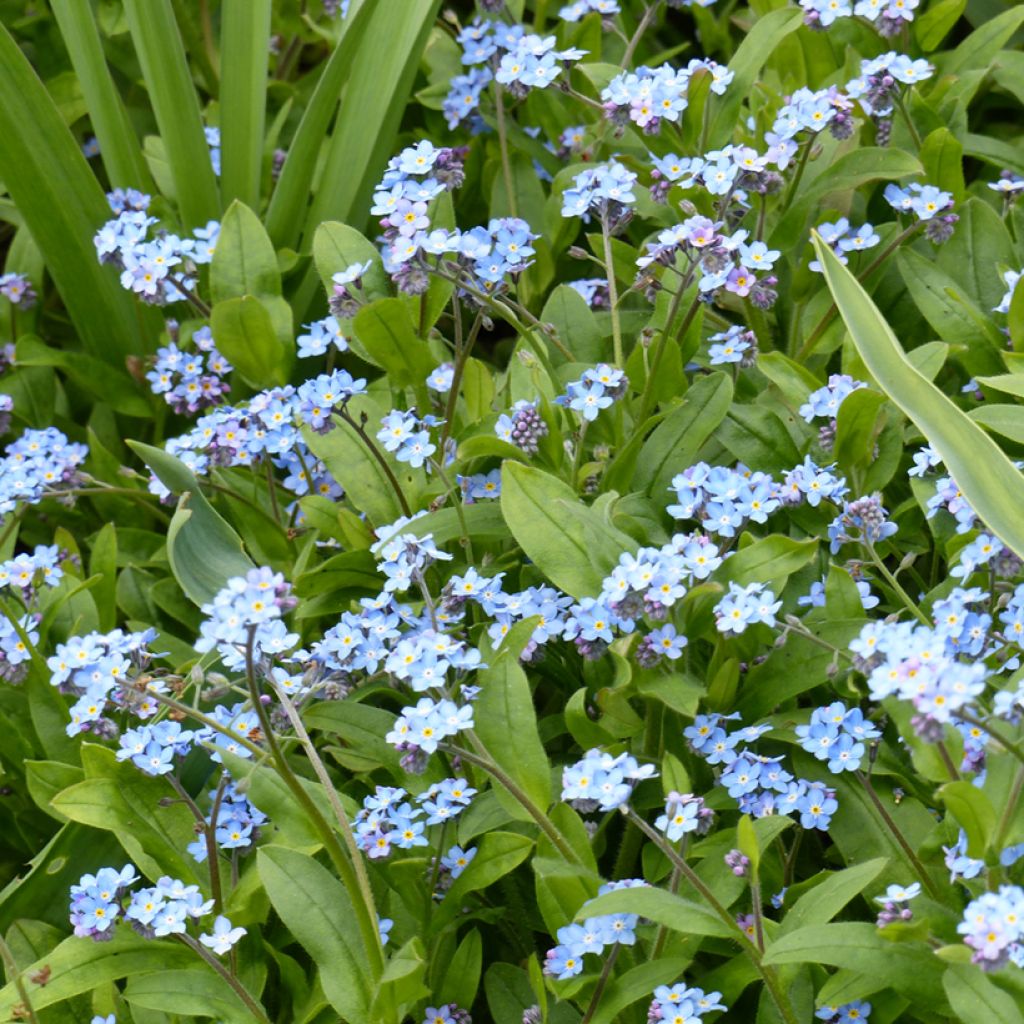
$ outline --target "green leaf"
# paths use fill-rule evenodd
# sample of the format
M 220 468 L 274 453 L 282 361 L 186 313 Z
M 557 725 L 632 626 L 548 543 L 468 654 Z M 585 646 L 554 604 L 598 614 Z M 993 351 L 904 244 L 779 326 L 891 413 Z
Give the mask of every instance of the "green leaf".
M 264 847 L 257 852 L 257 860 L 260 879 L 275 910 L 287 928 L 316 964 L 325 995 L 336 1011 L 344 1018 L 356 1021 L 368 1020 L 373 989 L 366 952 L 353 925 L 354 909 L 345 887 L 325 868 L 312 858 L 299 852 L 279 847 Z
M 335 222 L 327 222 L 318 226 L 313 239 L 313 259 L 322 282 L 329 294 L 332 290 L 332 276 L 356 264 L 371 263 L 370 267 L 362 278 L 364 292 L 371 296 L 388 295 L 387 276 L 383 269 L 380 253 L 375 246 L 358 231 L 346 224 Z
M 699 450 L 719 425 L 729 409 L 733 394 L 733 383 L 726 373 L 716 372 L 694 382 L 686 393 L 680 406 L 675 409 L 658 425 L 644 444 L 638 456 L 634 485 L 637 490 L 660 497 L 668 491 L 672 477 L 690 465 Z
M 480 981 L 482 965 L 482 939 L 479 931 L 473 927 L 463 938 L 447 966 L 438 993 L 438 1001 L 442 1003 L 451 1002 L 463 1007 L 472 1006 L 475 1000 Z
M 541 316 L 541 322 L 553 326 L 559 340 L 579 362 L 599 362 L 605 354 L 605 342 L 596 316 L 579 293 L 568 285 L 560 284 L 552 292 L 544 306 Z M 556 350 L 552 350 L 553 358 Z
M 227 1024 L 250 1024 L 253 1018 L 252 1013 L 227 982 L 209 968 L 164 970 L 135 977 L 130 980 L 123 996 L 131 1006 L 191 1017 L 208 1017 L 213 1015 Z
M 739 938 L 739 931 L 702 905 L 653 887 L 611 891 L 588 902 L 582 907 L 576 917 L 579 922 L 589 917 L 621 913 L 637 914 L 654 922 L 685 935 L 694 935 Z
M 52 8 L 88 109 L 91 127 L 99 143 L 100 156 L 112 186 L 139 188 L 148 191 L 151 186 L 151 177 L 126 109 L 108 68 L 91 4 L 78 3 L 74 0 L 52 0 Z
M 487 659 L 489 667 L 478 672 L 481 690 L 475 705 L 475 734 L 491 759 L 511 777 L 541 811 L 546 811 L 551 801 L 551 776 L 549 762 L 538 730 L 532 695 L 526 674 L 519 662 L 521 646 L 511 631 L 500 648 Z M 526 639 L 536 627 L 536 621 L 532 619 L 526 623 Z
M 675 984 L 690 964 L 690 960 L 662 955 L 655 959 L 641 964 L 612 979 L 604 991 L 591 1019 L 591 1024 L 614 1024 L 627 1018 L 619 1015 L 633 1003 L 643 1000 L 649 1004 L 651 993 L 661 985 Z
M 372 361 L 387 371 L 393 384 L 399 387 L 423 387 L 427 377 L 437 363 L 426 343 L 418 337 L 406 304 L 399 298 L 385 298 L 363 307 L 353 321 L 354 332 Z
M 441 0 L 407 0 L 399 6 L 374 4 L 370 23 L 365 30 L 370 40 L 387 40 L 387 46 L 365 46 L 354 49 L 349 77 L 331 137 L 325 144 L 318 139 L 325 152 L 320 182 L 306 220 L 306 235 L 311 237 L 317 226 L 327 220 L 358 221 L 364 216 L 373 188 L 394 149 L 394 141 L 423 51 Z
M 183 945 L 144 939 L 127 926 L 114 926 L 114 938 L 103 943 L 77 937 L 69 937 L 35 963 L 25 967 L 22 973 L 34 1009 L 38 1011 L 110 982 L 134 975 L 158 973 L 188 966 L 195 962 L 195 954 Z M 0 989 L 0 1017 L 13 1020 L 12 1009 L 23 1000 L 13 982 Z M 42 985 L 30 979 L 45 967 L 49 969 L 48 980 Z
M 461 913 L 465 897 L 470 893 L 486 888 L 513 870 L 529 856 L 535 845 L 531 839 L 516 833 L 497 831 L 491 831 L 484 835 L 473 858 L 454 882 L 440 905 L 436 907 L 431 918 L 431 933 L 436 934 L 442 927 Z
M 158 807 L 160 800 L 167 796 L 167 787 L 162 781 L 143 775 L 129 763 L 123 771 L 122 764 L 113 764 L 113 751 L 108 751 L 111 763 L 107 777 L 88 777 L 64 790 L 52 799 L 53 809 L 73 821 L 113 832 L 133 862 L 152 879 L 168 874 L 191 883 L 198 881 L 193 861 L 182 852 L 194 836 L 194 819 L 183 805 Z
M 175 195 L 184 225 L 188 228 L 203 226 L 220 215 L 220 205 L 217 186 L 204 133 L 197 95 L 190 74 L 183 45 L 170 0 L 124 0 L 124 9 L 158 126 L 174 185 Z
M 210 291 L 214 304 L 248 295 L 263 298 L 281 295 L 281 277 L 276 254 L 271 240 L 256 214 L 240 200 L 234 200 L 225 212 L 210 269 Z
M 1024 442 L 1024 406 L 1017 405 L 993 403 L 980 406 L 971 410 L 968 414 L 970 420 L 983 426 L 988 430 L 1010 439 L 1019 443 Z
M 989 319 L 992 315 L 991 311 L 1000 301 L 1005 290 L 1004 283 L 998 269 L 1000 264 L 1017 265 L 1016 252 L 1005 225 L 998 213 L 985 201 L 977 197 L 971 197 L 958 208 L 959 221 L 951 239 L 940 247 L 935 262 L 940 269 L 957 281 Z
M 944 55 L 942 60 L 938 62 L 940 74 L 959 76 L 970 69 L 987 67 L 996 55 L 1024 22 L 1024 7 L 1013 7 L 986 21 L 949 53 Z
M 742 102 L 751 96 L 761 70 L 783 40 L 799 28 L 801 21 L 800 12 L 790 7 L 772 11 L 760 18 L 745 33 L 728 66 L 734 77 L 724 95 L 710 99 L 711 109 L 705 116 L 710 116 L 710 129 L 707 148 L 714 149 L 719 148 L 731 140 L 735 125 L 739 122 Z
M 206 500 L 195 477 L 185 465 L 164 451 L 139 442 L 129 441 L 129 445 L 145 462 L 167 488 L 181 496 L 168 531 L 167 552 L 172 571 L 187 596 L 197 605 L 205 604 L 222 588 L 228 579 L 246 574 L 254 565 L 245 553 L 240 538 Z
M 894 943 L 883 938 L 874 924 L 865 922 L 812 924 L 785 934 L 770 943 L 764 954 L 765 964 L 822 964 L 846 968 L 874 976 L 877 981 L 920 1002 L 936 1013 L 945 1013 L 944 1000 L 938 996 L 943 968 L 942 963 L 926 945 L 914 943 Z
M 370 0 L 360 0 L 351 10 L 343 25 L 341 38 L 325 64 L 291 143 L 279 178 L 274 189 L 266 215 L 267 229 L 276 246 L 295 248 L 300 236 L 302 220 L 315 174 L 319 154 L 344 87 L 354 66 L 354 58 L 371 22 L 376 5 Z
M 238 199 L 254 208 L 259 203 L 266 110 L 267 70 L 272 8 L 271 0 L 223 0 L 221 11 L 221 52 L 220 117 L 222 150 L 221 193 L 224 204 Z M 223 238 L 223 234 L 218 241 L 218 252 Z
M 983 312 L 965 293 L 962 287 L 930 260 L 911 249 L 903 249 L 897 255 L 897 264 L 904 282 L 919 310 L 939 337 L 952 345 L 962 345 L 972 350 L 980 349 L 991 359 L 991 354 L 1001 350 L 1004 343 L 990 315 Z
M 251 295 L 219 301 L 214 305 L 211 318 L 211 329 L 218 348 L 249 384 L 257 389 L 287 384 L 294 353 L 294 344 L 282 342 L 266 302 Z M 287 303 L 277 298 L 274 302 L 289 315 Z
M 940 456 L 954 480 L 983 522 L 1013 551 L 1024 553 L 1024 525 L 1018 511 L 1024 504 L 1024 478 L 987 434 L 912 366 L 890 328 L 863 288 L 816 235 L 814 242 L 828 285 L 855 345 L 870 372 L 893 401 L 916 424 Z
M 941 982 L 954 1012 L 963 1024 L 1024 1024 L 1024 1016 L 1018 1003 L 1010 994 L 996 986 L 979 967 L 971 964 L 951 964 L 946 970 Z
M 823 881 L 801 896 L 785 915 L 779 933 L 780 937 L 803 927 L 826 924 L 880 875 L 889 865 L 889 860 L 885 857 L 872 859 L 843 870 L 829 873 Z
M 968 845 L 967 852 L 969 857 L 984 859 L 997 824 L 997 811 L 984 791 L 965 781 L 954 781 L 941 786 L 937 793 L 947 808 L 967 835 Z
M 800 541 L 780 535 L 771 535 L 742 548 L 724 562 L 714 575 L 715 579 L 725 582 L 734 582 L 744 585 L 754 582 L 766 582 L 783 580 L 809 563 L 816 554 L 818 541 L 814 537 Z
M 885 401 L 884 396 L 868 388 L 860 388 L 848 396 L 849 401 L 844 399 L 838 411 L 834 453 L 841 469 L 848 473 L 856 467 L 863 467 L 873 461 L 873 451 L 880 428 L 879 413 Z
M 115 523 L 107 523 L 101 529 L 92 543 L 89 566 L 91 575 L 100 575 L 101 580 L 93 589 L 93 595 L 100 617 L 100 629 L 104 631 L 112 631 L 117 623 L 116 593 L 117 573 L 117 541 Z
M 956 203 L 962 203 L 965 197 L 965 186 L 962 162 L 963 156 L 963 148 L 961 144 L 948 128 L 940 127 L 929 133 L 923 141 L 919 156 L 929 183 L 951 192 Z
M 344 489 L 356 509 L 366 514 L 372 525 L 381 526 L 392 523 L 402 515 L 402 510 L 388 477 L 378 461 L 371 455 L 357 432 L 347 423 L 336 418 L 334 428 L 328 434 L 318 434 L 308 429 L 303 430 L 304 439 L 314 455 L 323 460 L 332 475 Z
M 941 0 L 931 6 L 914 22 L 914 33 L 919 45 L 926 54 L 937 49 L 942 41 L 959 19 L 965 10 L 967 0 Z
M 716 434 L 717 439 L 739 460 L 760 470 L 781 472 L 800 462 L 800 454 L 779 414 L 768 406 L 731 404 Z
M 0 26 L 0 173 L 5 186 L 38 247 L 84 345 L 92 355 L 121 366 L 125 357 L 148 347 L 162 318 L 154 311 L 144 309 L 120 284 L 115 269 L 99 265 L 91 238 L 111 213 L 101 188 L 44 87 L 9 32 Z
M 636 542 L 607 523 L 599 512 L 582 504 L 568 485 L 555 477 L 538 469 L 513 462 L 505 462 L 502 468 L 501 509 L 510 530 L 526 554 L 555 586 L 578 598 L 600 593 L 602 578 L 623 551 L 635 550 Z

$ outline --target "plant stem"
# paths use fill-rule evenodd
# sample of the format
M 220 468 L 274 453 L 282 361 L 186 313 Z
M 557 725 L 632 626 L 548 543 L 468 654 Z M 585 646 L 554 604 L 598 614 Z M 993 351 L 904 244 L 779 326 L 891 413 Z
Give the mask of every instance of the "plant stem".
M 363 426 L 348 411 L 344 405 L 335 413 L 354 430 L 363 442 L 367 450 L 378 463 L 385 474 L 398 500 L 403 512 L 406 517 L 411 516 L 411 510 L 398 480 L 386 459 L 366 432 Z
M 671 324 L 680 303 L 674 299 L 664 330 L 659 338 L 650 373 L 646 380 L 636 423 L 640 426 L 650 414 L 654 401 L 654 388 L 666 346 L 671 336 L 677 333 L 680 340 L 684 338 L 691 325 L 700 305 L 699 292 L 691 302 L 678 332 L 672 331 Z M 681 284 L 677 297 L 678 300 L 689 284 L 689 278 Z
M 515 782 L 486 755 L 486 749 L 472 730 L 468 730 L 470 741 L 483 753 L 475 754 L 462 748 L 451 745 L 442 745 L 442 749 L 458 756 L 489 774 L 505 788 L 509 793 L 532 817 L 540 829 L 567 861 L 577 864 L 581 864 L 580 858 L 543 812 Z
M 348 893 L 353 896 L 361 889 L 354 865 L 339 842 L 333 830 L 283 754 L 275 734 L 256 679 L 254 653 L 256 627 L 250 625 L 247 629 L 245 660 L 247 680 L 251 702 L 259 719 L 264 738 L 278 773 L 316 829 Z M 372 976 L 378 979 L 383 969 L 383 959 L 377 922 L 368 920 L 368 906 L 361 899 L 352 903 L 357 911 L 356 915 Z
M 589 1024 L 600 1003 L 621 947 L 619 944 L 615 944 L 611 952 L 605 961 L 599 978 L 586 1010 L 579 1024 Z
M 923 866 L 909 842 L 884 805 L 874 788 L 869 776 L 865 772 L 857 771 L 856 775 L 864 787 L 874 806 L 897 842 L 912 865 L 919 878 L 933 898 L 939 898 L 939 892 L 934 882 Z
M 616 278 L 607 213 L 604 211 L 601 220 L 604 260 L 609 289 L 609 300 L 613 340 L 613 356 L 615 364 L 619 367 L 624 366 L 620 316 L 618 308 L 618 295 Z
M 0 935 L 0 955 L 8 974 L 15 985 L 27 1018 L 33 1024 L 39 1024 L 39 1019 L 36 1013 L 24 982 L 23 973 L 19 967 L 6 941 Z
M 209 318 L 212 312 L 211 307 L 185 286 L 180 276 L 168 273 L 167 278 L 175 287 L 196 309 L 204 318 Z
M 620 63 L 621 68 L 626 69 L 631 62 L 639 43 L 656 16 L 662 0 L 653 0 L 646 9 L 633 35 L 628 42 L 626 50 Z
M 513 217 L 518 217 L 518 208 L 508 148 L 505 117 L 504 90 L 502 84 L 495 82 L 496 120 L 499 143 L 500 155 L 509 213 Z
M 802 178 L 807 164 L 811 148 L 813 143 L 809 138 L 803 145 L 794 174 L 787 191 L 782 205 L 781 212 L 785 213 L 789 208 L 795 196 L 797 189 Z
M 993 849 L 1001 850 L 1005 837 L 1015 813 L 1024 785 L 1024 765 L 1020 765 L 1017 770 L 1011 790 L 997 827 L 993 842 Z
M 326 794 L 336 818 L 353 866 L 364 909 L 372 924 L 372 933 L 375 938 L 376 955 L 383 964 L 383 955 L 377 919 L 375 900 L 363 859 L 357 846 L 350 822 L 342 804 L 336 788 L 302 721 L 294 702 L 275 684 L 275 692 Z
M 699 876 L 665 839 L 630 807 L 626 806 L 621 809 L 635 825 L 657 845 L 690 884 L 705 900 L 718 917 L 735 933 L 744 952 L 751 960 L 761 977 L 773 1001 L 786 1024 L 799 1024 L 795 1012 L 781 989 L 778 978 L 774 970 L 762 962 L 762 953 L 748 938 L 745 932 Z
M 251 1013 L 254 1019 L 264 1024 L 271 1024 L 270 1019 L 261 1006 L 241 983 L 238 978 L 231 974 L 217 958 L 199 942 L 187 934 L 176 934 L 176 938 L 191 949 L 228 983 Z
M 202 827 L 209 869 L 211 893 L 217 914 L 223 913 L 223 895 L 219 867 L 218 850 L 215 834 L 216 826 L 215 812 L 211 812 L 210 821 L 207 821 L 201 810 L 176 776 L 172 772 L 167 777 L 174 790 L 190 810 L 198 825 Z M 218 797 L 223 789 L 218 788 Z
M 894 95 L 894 101 L 902 116 L 907 126 L 910 133 L 916 149 L 920 150 L 922 143 L 921 137 L 911 118 L 903 97 L 897 91 Z
M 899 597 L 907 609 L 925 625 L 930 627 L 932 624 L 928 617 L 916 604 L 895 577 L 885 565 L 872 544 L 866 542 L 864 546 L 867 550 L 873 563 Z

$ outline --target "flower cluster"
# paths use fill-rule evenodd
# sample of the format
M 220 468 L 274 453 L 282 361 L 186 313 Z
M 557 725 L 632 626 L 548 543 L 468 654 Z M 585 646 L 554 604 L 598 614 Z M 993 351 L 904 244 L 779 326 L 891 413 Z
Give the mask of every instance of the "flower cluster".
M 908 905 L 910 901 L 919 895 L 921 891 L 921 885 L 918 881 L 906 886 L 895 884 L 889 885 L 884 895 L 874 898 L 875 902 L 883 905 L 876 922 L 879 927 L 884 927 L 889 924 L 898 921 L 906 923 L 913 919 L 913 913 Z
M 107 634 L 95 633 L 70 638 L 67 642 L 57 644 L 53 655 L 47 659 L 52 685 L 77 698 L 71 709 L 71 719 L 66 729 L 70 737 L 86 731 L 108 735 L 113 723 L 105 718 L 109 705 L 128 709 L 137 717 L 144 720 L 155 715 L 159 707 L 152 694 L 166 693 L 166 683 L 144 672 L 154 656 L 148 646 L 156 636 L 154 628 L 143 632 L 125 633 L 119 629 Z
M 775 616 L 782 604 L 781 600 L 776 600 L 774 593 L 764 585 L 756 582 L 743 586 L 730 582 L 728 593 L 715 604 L 714 609 L 717 630 L 728 635 L 740 635 L 750 626 L 760 623 L 770 626 L 775 625 L 776 620 Z
M 1010 961 L 1020 965 L 1024 958 L 1024 891 L 1015 885 L 1001 885 L 997 891 L 984 893 L 972 901 L 967 907 L 957 929 L 964 938 L 964 942 L 974 950 L 972 961 L 987 970 L 994 970 Z
M 583 810 L 611 811 L 627 805 L 634 787 L 639 781 L 656 777 L 657 773 L 653 765 L 642 765 L 631 755 L 625 753 L 614 756 L 599 749 L 592 749 L 578 762 L 565 768 L 562 775 L 562 799 Z
M 880 495 L 875 494 L 844 503 L 842 510 L 830 524 L 828 530 L 831 553 L 836 554 L 845 543 L 857 543 L 873 546 L 893 535 L 897 532 L 899 526 L 888 519 L 887 510 L 882 506 Z
M 883 37 L 892 37 L 914 18 L 914 13 L 920 0 L 799 0 L 804 12 L 804 22 L 811 28 L 826 28 L 840 18 L 859 17 L 876 24 L 879 32 Z
M 698 284 L 701 294 L 711 302 L 720 289 L 743 298 L 748 297 L 757 308 L 768 309 L 778 298 L 774 288 L 778 281 L 770 271 L 780 252 L 771 250 L 762 242 L 747 243 L 748 231 L 742 230 L 729 234 L 723 233 L 724 222 L 712 220 L 703 216 L 694 216 L 674 226 L 660 231 L 654 241 L 646 243 L 646 253 L 636 260 L 641 283 L 648 278 L 655 266 L 673 267 L 680 256 L 692 274 L 699 272 Z M 735 165 L 730 162 L 722 173 L 735 179 Z M 766 275 L 759 279 L 758 271 Z
M 183 352 L 172 340 L 168 345 L 158 349 L 153 367 L 146 375 L 154 394 L 161 394 L 176 413 L 189 415 L 219 404 L 230 389 L 230 384 L 224 379 L 233 369 L 223 355 L 216 351 L 210 328 L 205 325 L 193 333 L 192 338 L 197 350 L 193 353 Z
M 666 1024 L 699 1024 L 704 1014 L 728 1009 L 721 1001 L 722 993 L 717 991 L 708 992 L 696 987 L 690 987 L 681 982 L 671 986 L 662 985 L 655 990 L 653 998 L 648 1010 L 648 1022 L 662 1021 Z
M 429 414 L 420 419 L 413 411 L 393 410 L 381 420 L 381 426 L 376 435 L 386 451 L 393 453 L 397 461 L 407 463 L 414 468 L 421 468 L 438 449 L 430 438 L 430 428 L 437 426 L 442 422 Z
M 330 349 L 340 353 L 348 350 L 348 342 L 335 316 L 330 315 L 322 319 L 303 325 L 307 333 L 297 335 L 297 354 L 300 359 L 325 355 Z
M 804 750 L 814 755 L 816 759 L 827 762 L 829 770 L 835 774 L 845 771 L 857 771 L 865 754 L 865 742 L 881 737 L 881 733 L 871 722 L 865 719 L 862 711 L 858 708 L 849 709 L 842 702 L 836 702 L 828 706 L 814 709 L 808 724 L 796 726 L 796 734 Z
M 756 361 L 757 349 L 756 335 L 749 329 L 740 325 L 733 325 L 725 331 L 709 335 L 709 362 L 711 366 L 720 365 L 737 364 L 741 366 L 750 366 Z
M 7 299 L 13 306 L 21 310 L 29 310 L 36 305 L 38 297 L 31 282 L 26 274 L 14 272 L 8 272 L 0 275 L 0 295 Z
M 893 184 L 886 186 L 883 194 L 887 202 L 897 211 L 912 213 L 920 221 L 929 221 L 954 205 L 952 194 L 941 190 L 934 186 L 912 183 L 904 190 Z
M 805 403 L 800 406 L 799 414 L 809 423 L 819 418 L 833 420 L 837 417 L 840 405 L 853 391 L 868 386 L 846 374 L 833 374 L 829 376 L 827 384 L 809 394 Z
M 600 364 L 585 371 L 581 379 L 569 383 L 565 394 L 556 398 L 555 402 L 579 413 L 584 420 L 591 422 L 597 418 L 601 410 L 610 407 L 614 401 L 623 398 L 629 383 L 623 371 L 606 364 Z
M 510 413 L 501 414 L 495 424 L 494 431 L 499 438 L 516 446 L 529 455 L 538 454 L 540 441 L 549 433 L 549 427 L 538 411 L 538 401 L 530 402 L 521 399 L 515 403 Z
M 840 218 L 836 223 L 822 223 L 815 230 L 844 266 L 848 263 L 848 254 L 852 252 L 866 251 L 877 246 L 880 241 L 880 237 L 868 222 L 853 230 L 847 218 Z M 823 269 L 819 260 L 815 259 L 810 262 L 809 269 L 820 273 Z
M 796 152 L 789 147 L 796 145 L 791 141 L 804 132 L 815 135 L 827 128 L 836 139 L 843 140 L 852 135 L 854 125 L 851 112 L 853 105 L 845 94 L 834 85 L 824 89 L 814 90 L 802 87 L 794 91 L 776 115 L 770 135 L 777 145 L 788 142 L 787 151 Z
M 427 826 L 443 824 L 456 818 L 467 807 L 477 792 L 463 778 L 447 778 L 410 799 L 406 789 L 377 786 L 373 794 L 366 797 L 355 819 L 356 844 L 372 859 L 388 858 L 393 849 L 405 849 L 427 845 L 428 841 L 424 833 Z M 455 859 L 471 860 L 475 852 L 453 848 L 449 855 Z M 465 865 L 454 863 L 449 869 L 451 879 L 457 877 Z
M 929 78 L 934 74 L 934 67 L 924 60 L 890 51 L 874 58 L 861 60 L 860 75 L 849 81 L 846 86 L 847 94 L 858 101 L 866 113 L 877 118 L 888 118 L 892 113 L 894 104 L 899 101 L 904 90 L 900 86 L 909 87 Z
M 823 1006 L 817 1009 L 815 1013 L 815 1018 L 824 1021 L 828 1024 L 865 1024 L 869 1020 L 872 1009 L 872 1004 L 862 1000 L 855 1000 L 849 1003 Z
M 705 805 L 703 798 L 689 794 L 683 794 L 673 791 L 667 794 L 664 813 L 655 820 L 655 827 L 664 832 L 670 842 L 677 842 L 685 835 L 691 832 L 702 834 L 710 829 L 714 816 L 713 810 Z
M 611 16 L 620 12 L 618 0 L 573 0 L 573 2 L 559 10 L 559 17 L 565 21 L 576 22 L 580 20 L 590 13 L 597 13 L 605 17 Z
M 56 545 L 37 545 L 31 553 L 23 552 L 8 560 L 0 563 L 0 590 L 9 587 L 20 592 L 23 603 L 30 603 L 34 591 L 44 585 L 52 587 L 57 585 L 64 576 L 62 565 L 68 555 Z
M 212 261 L 220 227 L 219 222 L 213 221 L 184 238 L 162 230 L 149 237 L 151 227 L 159 221 L 147 213 L 152 198 L 136 191 L 118 189 L 108 195 L 108 202 L 116 216 L 101 227 L 93 239 L 100 263 L 111 263 L 121 269 L 121 285 L 147 302 L 159 305 L 186 300 L 186 293 L 195 286 L 195 267 Z
M 773 727 L 767 725 L 749 726 L 727 734 L 720 723 L 739 716 L 725 716 L 716 713 L 698 715 L 684 733 L 693 750 L 711 765 L 723 765 L 719 782 L 738 803 L 741 812 L 757 817 L 779 814 L 798 814 L 803 828 L 826 831 L 838 807 L 834 792 L 820 782 L 797 779 L 781 765 L 782 758 L 759 755 L 741 744 L 755 741 Z
M 615 159 L 605 163 L 585 169 L 575 176 L 571 187 L 565 189 L 562 198 L 562 217 L 580 217 L 589 222 L 590 213 L 595 213 L 610 226 L 622 226 L 629 217 L 628 207 L 636 202 L 636 195 L 633 190 L 637 182 L 637 175 Z
M 710 89 L 717 95 L 723 95 L 733 78 L 733 72 L 711 60 L 694 59 L 682 70 L 666 64 L 654 69 L 644 66 L 620 73 L 602 90 L 601 97 L 607 117 L 614 123 L 621 125 L 631 122 L 644 129 L 646 134 L 657 134 L 662 121 L 679 122 L 688 104 L 687 94 L 693 76 L 699 72 L 711 75 Z
M 48 494 L 75 483 L 77 469 L 88 455 L 88 447 L 83 444 L 70 442 L 62 432 L 52 426 L 39 430 L 30 428 L 5 448 L 5 455 L 0 460 L 0 516 L 5 516 L 16 508 L 19 503 L 36 503 Z
M 574 977 L 583 972 L 585 954 L 590 953 L 601 955 L 608 945 L 633 945 L 636 940 L 635 929 L 639 921 L 639 915 L 619 913 L 586 918 L 581 924 L 571 924 L 558 929 L 557 936 L 558 945 L 547 952 L 545 957 L 544 972 L 560 980 Z M 598 891 L 599 895 L 625 888 L 645 887 L 647 883 L 640 879 L 625 879 L 603 884 Z
M 221 850 L 244 850 L 253 846 L 260 836 L 260 827 L 266 824 L 269 819 L 226 776 L 220 787 L 210 791 L 211 813 L 205 818 L 207 826 L 213 826 L 216 842 Z M 187 846 L 187 850 L 197 862 L 204 862 L 208 856 L 208 847 L 203 837 L 199 837 Z M 216 811 L 216 821 L 211 817 Z
M 769 475 L 759 472 L 752 472 L 741 466 L 735 470 L 700 462 L 674 477 L 670 485 L 676 496 L 676 503 L 668 506 L 667 512 L 675 518 L 682 520 L 697 519 L 707 531 L 725 537 L 733 537 L 746 521 L 762 523 L 781 506 L 782 500 L 777 483 Z

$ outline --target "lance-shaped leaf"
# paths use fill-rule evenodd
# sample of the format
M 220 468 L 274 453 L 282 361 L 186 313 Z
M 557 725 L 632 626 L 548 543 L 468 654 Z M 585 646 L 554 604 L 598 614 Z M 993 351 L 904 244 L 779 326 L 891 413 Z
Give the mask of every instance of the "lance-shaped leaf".
M 988 435 L 912 365 L 886 321 L 864 289 L 816 234 L 814 245 L 832 295 L 854 343 L 867 368 L 890 398 L 919 428 L 942 459 L 958 487 L 985 524 L 1014 552 L 1024 555 L 1024 521 L 1019 513 L 1024 506 L 1024 478 L 1007 456 Z

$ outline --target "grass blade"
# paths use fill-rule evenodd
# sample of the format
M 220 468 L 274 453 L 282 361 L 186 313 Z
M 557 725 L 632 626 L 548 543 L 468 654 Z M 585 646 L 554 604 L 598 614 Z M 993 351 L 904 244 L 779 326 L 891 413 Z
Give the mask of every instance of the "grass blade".
M 340 41 L 327 62 L 296 132 L 271 199 L 266 218 L 267 229 L 276 247 L 296 247 L 298 240 L 320 149 L 338 104 L 338 98 L 349 76 L 357 50 L 372 19 L 374 6 L 371 2 L 365 2 L 349 13 Z
M 121 366 L 126 355 L 139 352 L 142 338 L 155 338 L 160 317 L 154 310 L 143 309 L 119 284 L 115 270 L 98 265 L 92 241 L 93 234 L 111 214 L 97 181 L 41 81 L 6 29 L 0 28 L 0 175 L 47 264 L 50 273 L 88 352 Z
M 972 420 L 912 365 L 882 314 L 852 275 L 815 233 L 814 246 L 836 304 L 857 349 L 873 377 L 898 407 L 915 423 L 941 457 L 950 474 L 982 521 L 1015 553 L 1024 555 L 1024 523 L 1019 510 L 1024 507 L 1024 477 L 998 445 Z
M 271 0 L 224 0 L 221 16 L 221 52 L 223 71 L 220 92 L 220 114 L 222 149 L 221 196 L 225 209 L 234 198 L 239 199 L 252 209 L 259 209 L 261 171 L 266 111 L 267 69 L 271 20 Z
M 220 208 L 218 190 L 204 135 L 198 100 L 170 0 L 125 0 L 124 8 L 174 182 L 179 212 L 186 227 L 195 227 L 219 216 Z
M 319 223 L 335 219 L 360 227 L 366 222 L 371 193 L 393 151 L 394 143 L 422 53 L 442 0 L 407 0 L 401 5 L 375 4 L 367 38 L 388 41 L 387 48 L 364 46 L 355 54 L 349 80 L 327 150 L 319 187 L 308 213 L 304 230 L 304 245 L 309 243 Z M 317 270 L 310 266 L 293 300 L 297 312 L 302 316 L 312 302 L 318 286 Z
M 100 155 L 112 186 L 152 189 L 151 176 L 140 145 L 109 71 L 91 5 L 68 0 L 53 0 L 51 5 L 85 98 L 92 126 L 100 146 Z

